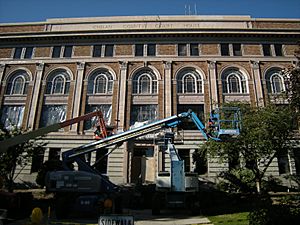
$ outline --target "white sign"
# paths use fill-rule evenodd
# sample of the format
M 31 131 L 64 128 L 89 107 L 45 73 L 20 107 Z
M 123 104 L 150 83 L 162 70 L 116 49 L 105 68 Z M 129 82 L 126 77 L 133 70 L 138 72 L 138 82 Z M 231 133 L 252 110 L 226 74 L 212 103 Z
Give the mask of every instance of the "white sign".
M 134 225 L 134 220 L 133 216 L 114 215 L 113 215 L 102 215 L 104 216 L 100 216 L 98 221 L 98 225 Z

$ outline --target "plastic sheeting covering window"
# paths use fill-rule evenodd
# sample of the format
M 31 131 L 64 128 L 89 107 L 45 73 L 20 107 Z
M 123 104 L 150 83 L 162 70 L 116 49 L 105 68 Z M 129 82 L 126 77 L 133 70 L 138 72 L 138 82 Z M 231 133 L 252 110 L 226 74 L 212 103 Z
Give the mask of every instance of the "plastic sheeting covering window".
M 106 124 L 110 125 L 111 123 L 112 106 L 108 104 L 105 104 L 101 105 L 86 105 L 86 113 L 94 112 L 95 111 L 100 110 L 102 113 Z M 96 125 L 98 121 L 97 122 L 97 117 L 93 117 L 92 119 L 88 120 L 85 121 L 84 126 L 84 130 L 88 130 L 93 129 Z
M 1 123 L 3 123 L 4 127 L 9 130 L 10 130 L 14 127 L 13 126 L 21 127 L 24 113 L 25 106 L 4 106 L 2 109 Z
M 65 121 L 66 119 L 67 106 L 65 105 L 44 105 L 43 107 L 41 119 L 40 123 L 40 127 L 45 127 L 50 125 L 53 124 Z
M 150 104 L 152 105 L 133 105 L 131 111 L 131 116 L 130 125 L 133 125 L 137 122 L 143 122 L 147 121 L 150 122 L 156 120 L 157 120 L 158 114 L 158 106 L 156 105 Z

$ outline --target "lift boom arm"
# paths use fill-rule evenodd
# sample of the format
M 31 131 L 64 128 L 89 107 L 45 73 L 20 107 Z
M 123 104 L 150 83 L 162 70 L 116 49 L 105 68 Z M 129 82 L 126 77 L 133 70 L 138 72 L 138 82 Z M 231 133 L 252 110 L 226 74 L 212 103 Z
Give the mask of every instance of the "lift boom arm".
M 20 144 L 32 139 L 42 136 L 51 132 L 57 131 L 60 129 L 65 127 L 79 122 L 83 120 L 86 120 L 95 116 L 97 116 L 101 119 L 103 119 L 103 115 L 101 111 L 95 111 L 78 117 L 67 120 L 66 121 L 50 125 L 46 127 L 40 128 L 36 130 L 30 131 L 21 135 L 6 139 L 0 142 L 0 153 L 5 151 L 10 147 Z

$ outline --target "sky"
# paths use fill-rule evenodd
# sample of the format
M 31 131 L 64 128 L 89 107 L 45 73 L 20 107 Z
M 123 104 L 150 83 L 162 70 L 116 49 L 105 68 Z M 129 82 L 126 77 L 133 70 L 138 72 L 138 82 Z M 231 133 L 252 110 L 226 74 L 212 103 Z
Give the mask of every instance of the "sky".
M 66 18 L 89 17 L 116 16 L 165 15 L 248 15 L 254 18 L 300 18 L 300 0 L 0 0 L 0 23 L 33 22 L 42 22 L 52 18 Z

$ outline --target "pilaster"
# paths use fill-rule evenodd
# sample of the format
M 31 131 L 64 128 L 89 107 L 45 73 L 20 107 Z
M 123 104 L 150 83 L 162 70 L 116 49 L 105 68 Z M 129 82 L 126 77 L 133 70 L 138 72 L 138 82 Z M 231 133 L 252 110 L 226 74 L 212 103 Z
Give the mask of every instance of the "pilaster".
M 216 107 L 217 105 L 218 107 L 218 87 L 217 78 L 216 65 L 216 61 L 207 61 L 208 65 L 209 77 L 208 79 L 209 83 L 209 87 L 210 105 L 210 111 Z
M 73 107 L 72 118 L 78 117 L 80 113 L 81 101 L 82 92 L 83 88 L 83 78 L 85 66 L 85 62 L 78 62 L 77 65 L 77 74 L 75 86 L 74 95 L 74 102 Z M 77 131 L 78 129 L 78 124 L 76 123 L 71 125 L 71 131 Z
M 164 63 L 164 75 L 165 73 L 164 82 L 164 91 L 165 101 L 164 99 L 165 115 L 163 116 L 167 117 L 170 117 L 172 114 L 172 91 L 171 66 L 172 62 L 168 61 Z
M 254 89 L 255 97 L 256 106 L 264 106 L 263 90 L 262 85 L 261 76 L 259 66 L 259 62 L 257 61 L 250 61 L 253 75 L 253 85 Z
M 125 124 L 125 120 L 126 114 L 125 115 L 126 103 L 126 89 L 127 75 L 128 63 L 124 61 L 123 61 L 121 62 L 120 63 L 120 70 L 119 89 L 119 95 L 118 114 L 118 130 L 123 132 Z
M 43 71 L 44 71 L 44 63 L 37 63 L 36 66 L 36 74 L 33 87 L 33 93 L 32 100 L 30 105 L 30 109 L 28 121 L 27 128 L 32 129 L 34 129 L 34 124 L 36 120 L 36 114 L 38 106 L 38 102 L 39 100 L 41 87 Z

